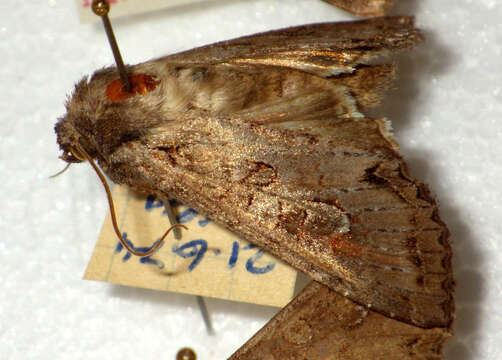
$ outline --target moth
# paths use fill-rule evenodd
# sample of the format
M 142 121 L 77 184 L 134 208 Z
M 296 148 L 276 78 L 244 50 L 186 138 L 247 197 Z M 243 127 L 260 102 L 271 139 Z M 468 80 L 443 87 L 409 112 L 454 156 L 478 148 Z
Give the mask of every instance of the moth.
M 377 329 L 398 339 L 381 348 L 390 353 L 397 345 L 411 359 L 416 349 L 422 349 L 427 358 L 440 357 L 442 343 L 450 333 L 454 309 L 451 251 L 446 227 L 439 217 L 437 205 L 426 185 L 411 177 L 392 137 L 390 123 L 385 119 L 373 119 L 364 115 L 364 110 L 378 105 L 395 77 L 395 65 L 387 60 L 394 52 L 411 48 L 423 39 L 410 17 L 385 17 L 361 21 L 305 25 L 248 36 L 195 49 L 128 67 L 132 92 L 125 91 L 114 68 L 105 68 L 79 81 L 66 105 L 67 112 L 55 126 L 62 159 L 71 163 L 94 159 L 114 182 L 127 185 L 135 190 L 178 199 L 312 277 L 316 282 L 283 311 L 290 315 L 311 308 L 310 317 L 271 322 L 263 331 L 269 335 L 273 333 L 286 341 L 271 347 L 293 349 L 282 331 L 286 323 L 293 324 L 290 333 L 305 334 L 313 352 L 331 351 L 332 358 L 350 358 L 346 343 L 357 340 L 361 332 L 349 332 L 338 349 L 315 341 L 306 331 L 326 331 L 319 339 L 342 335 L 339 329 L 314 320 L 329 319 L 321 306 L 308 305 L 310 297 L 329 305 L 340 311 L 338 322 L 349 328 Z M 369 354 L 381 345 L 375 340 L 360 348 Z M 234 359 L 245 359 L 245 348 Z M 285 358 L 270 350 L 271 358 Z M 290 357 L 300 358 L 301 349 Z M 260 341 L 274 341 L 261 335 Z M 341 314 L 349 312 L 346 322 Z

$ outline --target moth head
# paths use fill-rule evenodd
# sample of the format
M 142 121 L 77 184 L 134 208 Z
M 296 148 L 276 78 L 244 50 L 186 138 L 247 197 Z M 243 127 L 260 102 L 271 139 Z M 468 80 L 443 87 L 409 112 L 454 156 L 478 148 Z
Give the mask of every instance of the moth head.
M 86 77 L 77 83 L 73 92 L 66 102 L 66 114 L 59 119 L 55 127 L 58 143 L 63 152 L 61 159 L 68 162 L 82 162 L 83 151 L 92 158 L 96 158 L 101 163 L 106 159 L 119 147 L 128 142 L 139 138 L 144 135 L 148 128 L 155 125 L 154 121 L 161 118 L 158 113 L 159 103 L 154 91 L 159 83 L 154 76 L 143 73 L 134 73 L 134 69 L 130 68 L 129 80 L 132 88 L 129 92 L 125 89 L 115 68 L 104 68 L 94 73 L 90 79 Z
M 61 159 L 69 163 L 77 163 L 82 162 L 86 160 L 84 155 L 80 149 L 84 149 L 88 154 L 87 147 L 88 150 L 89 146 L 83 137 L 78 134 L 75 130 L 70 122 L 65 120 L 65 118 L 61 118 L 56 124 L 55 129 L 57 136 L 57 140 L 61 150 L 62 150 L 62 155 L 59 155 Z
M 77 163 L 85 161 L 85 156 L 79 150 L 83 148 L 85 152 L 95 157 L 96 150 L 91 141 L 92 135 L 92 124 L 96 121 L 93 118 L 92 103 L 88 89 L 87 78 L 85 78 L 77 84 L 74 92 L 68 99 L 66 103 L 66 113 L 63 117 L 59 118 L 55 126 L 55 130 L 57 137 L 57 141 L 62 152 L 61 159 L 69 163 Z
M 85 160 L 81 150 L 82 149 L 93 158 L 98 157 L 98 144 L 96 138 L 98 120 L 102 117 L 104 100 L 101 90 L 106 82 L 110 82 L 112 77 L 115 76 L 109 69 L 101 69 L 90 79 L 86 76 L 77 83 L 73 92 L 68 98 L 66 102 L 66 114 L 59 118 L 55 126 L 55 131 L 57 135 L 57 141 L 62 152 L 61 159 L 70 163 L 77 163 Z
M 121 83 L 115 80 L 116 73 L 109 69 L 104 69 L 95 73 L 89 82 L 87 76 L 77 84 L 73 93 L 66 103 L 67 113 L 56 122 L 55 129 L 58 144 L 63 153 L 60 158 L 69 163 L 64 169 L 52 177 L 57 176 L 66 170 L 70 164 L 86 161 L 90 164 L 98 176 L 104 187 L 109 204 L 113 227 L 120 242 L 130 253 L 142 257 L 151 255 L 160 247 L 171 229 L 178 227 L 188 228 L 181 224 L 176 224 L 166 231 L 162 237 L 158 240 L 147 251 L 139 251 L 131 247 L 122 235 L 116 220 L 112 195 L 103 172 L 94 161 L 96 157 L 101 162 L 106 162 L 105 155 L 111 153 L 115 145 L 109 140 L 116 138 L 120 141 L 138 136 L 138 132 L 124 132 L 124 126 L 120 125 L 130 112 L 127 101 L 132 101 L 135 95 L 153 90 L 156 85 L 150 78 L 143 75 L 133 76 L 133 88 L 131 92 L 127 93 L 122 90 Z M 141 116 L 142 109 L 138 108 L 132 115 L 131 119 L 136 119 Z

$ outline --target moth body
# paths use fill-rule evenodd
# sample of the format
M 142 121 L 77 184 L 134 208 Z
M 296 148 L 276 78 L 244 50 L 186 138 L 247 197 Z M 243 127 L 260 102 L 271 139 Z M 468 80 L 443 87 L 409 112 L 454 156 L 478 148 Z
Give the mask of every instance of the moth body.
M 406 323 L 425 328 L 449 328 L 453 318 L 451 255 L 447 229 L 439 218 L 437 205 L 425 185 L 409 176 L 404 162 L 399 155 L 387 120 L 364 117 L 364 109 L 377 105 L 394 78 L 394 65 L 380 61 L 392 52 L 414 46 L 421 38 L 410 17 L 394 17 L 347 23 L 310 25 L 265 33 L 207 46 L 134 66 L 127 69 L 135 84 L 133 93 L 126 94 L 114 85 L 118 77 L 113 69 L 104 69 L 78 83 L 67 105 L 67 114 L 57 122 L 56 130 L 64 161 L 79 162 L 73 152 L 77 144 L 96 160 L 114 182 L 128 185 L 137 190 L 177 198 L 243 237 L 269 251 L 335 291 L 362 305 L 371 304 L 371 310 Z

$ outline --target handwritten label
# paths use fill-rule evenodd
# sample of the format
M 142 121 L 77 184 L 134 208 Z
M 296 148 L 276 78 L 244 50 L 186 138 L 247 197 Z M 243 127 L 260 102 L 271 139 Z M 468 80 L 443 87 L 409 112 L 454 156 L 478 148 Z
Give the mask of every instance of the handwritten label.
M 155 254 L 145 257 L 137 257 L 130 254 L 117 239 L 112 227 L 109 214 L 105 221 L 99 239 L 85 275 L 85 279 L 105 281 L 124 285 L 185 293 L 281 307 L 287 304 L 292 298 L 296 277 L 296 271 L 268 254 L 261 249 L 237 237 L 198 212 L 175 201 L 171 201 L 178 222 L 188 227 L 188 231 L 182 230 L 182 240 L 175 240 L 173 233 L 169 234 L 163 245 Z M 162 200 L 153 195 L 141 197 L 129 191 L 126 187 L 116 186 L 113 191 L 118 217 L 118 222 L 124 238 L 130 247 L 139 251 L 147 251 L 170 225 Z
M 193 3 L 206 1 L 210 0 L 133 0 L 108 0 L 110 7 L 109 17 L 119 17 L 143 13 L 160 9 Z M 101 19 L 93 13 L 91 8 L 92 0 L 76 0 L 80 21 L 84 23 L 99 21 Z

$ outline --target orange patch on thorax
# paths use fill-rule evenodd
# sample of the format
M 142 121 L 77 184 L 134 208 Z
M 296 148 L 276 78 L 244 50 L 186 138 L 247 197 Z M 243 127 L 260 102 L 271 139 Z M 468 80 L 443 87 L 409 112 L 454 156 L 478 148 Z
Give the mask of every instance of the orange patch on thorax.
M 121 80 L 118 79 L 110 83 L 107 87 L 106 92 L 106 96 L 109 101 L 121 101 L 126 99 L 132 96 L 137 94 L 144 95 L 151 91 L 155 89 L 160 82 L 156 80 L 153 76 L 145 74 L 137 74 L 128 76 L 131 86 L 131 91 L 127 92 Z

